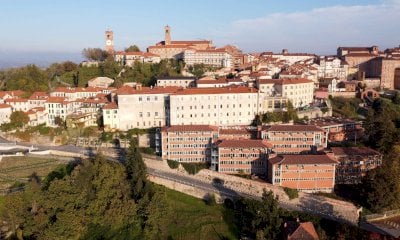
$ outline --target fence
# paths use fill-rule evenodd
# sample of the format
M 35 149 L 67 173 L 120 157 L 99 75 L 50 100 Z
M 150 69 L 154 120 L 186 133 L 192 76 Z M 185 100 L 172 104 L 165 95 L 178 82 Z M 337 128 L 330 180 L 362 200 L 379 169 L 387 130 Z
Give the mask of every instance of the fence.
M 386 212 L 379 214 L 371 214 L 364 216 L 365 220 L 368 221 L 373 221 L 380 220 L 392 217 L 399 216 L 400 214 L 400 209 L 395 210 L 387 211 Z

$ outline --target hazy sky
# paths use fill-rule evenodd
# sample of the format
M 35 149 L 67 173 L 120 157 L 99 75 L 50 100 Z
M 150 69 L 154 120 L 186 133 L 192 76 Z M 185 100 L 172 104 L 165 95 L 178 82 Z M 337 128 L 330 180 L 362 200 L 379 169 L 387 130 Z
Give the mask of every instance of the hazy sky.
M 400 45 L 400 0 L 369 1 L 347 0 L 308 0 L 304 1 L 294 0 L 289 1 L 263 0 L 148 0 L 70 0 L 66 1 L 46 0 L 0 0 L 0 52 L 52 52 L 79 53 L 84 47 L 104 47 L 104 31 L 108 28 L 114 30 L 116 49 L 121 49 L 133 43 L 138 44 L 142 49 L 163 39 L 163 26 L 169 24 L 172 28 L 172 40 L 211 39 L 218 47 L 231 42 L 247 52 L 267 50 L 276 51 L 287 48 L 292 52 L 334 53 L 338 46 L 378 45 L 381 49 Z

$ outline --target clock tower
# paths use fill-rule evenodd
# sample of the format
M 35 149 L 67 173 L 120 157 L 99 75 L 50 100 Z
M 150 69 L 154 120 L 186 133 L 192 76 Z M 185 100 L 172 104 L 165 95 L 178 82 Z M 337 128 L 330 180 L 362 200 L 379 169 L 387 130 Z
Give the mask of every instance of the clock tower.
M 113 53 L 114 51 L 114 46 L 113 35 L 113 31 L 111 30 L 107 30 L 105 33 L 106 42 L 105 43 L 105 50 L 109 53 Z

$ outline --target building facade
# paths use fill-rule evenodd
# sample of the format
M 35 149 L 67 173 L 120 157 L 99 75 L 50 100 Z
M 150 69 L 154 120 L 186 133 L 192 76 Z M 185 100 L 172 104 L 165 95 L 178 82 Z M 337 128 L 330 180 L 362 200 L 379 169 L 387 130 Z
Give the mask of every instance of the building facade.
M 337 162 L 326 155 L 283 155 L 268 159 L 268 180 L 274 185 L 291 188 L 300 191 L 312 193 L 315 192 L 332 192 L 335 184 L 335 170 Z
M 211 156 L 212 144 L 218 140 L 218 127 L 207 125 L 184 125 L 182 126 L 175 126 L 163 127 L 158 135 L 161 147 L 161 155 L 163 159 L 172 160 L 179 162 L 211 162 Z
M 332 147 L 332 156 L 338 163 L 336 170 L 336 184 L 356 184 L 360 183 L 363 177 L 371 170 L 382 165 L 382 161 L 383 155 L 376 151 L 372 149 L 365 147 Z
M 273 147 L 274 152 L 278 154 L 294 154 L 316 152 L 317 150 L 321 150 L 327 147 L 327 141 L 326 134 L 324 130 L 316 126 L 306 125 L 273 125 L 266 128 L 261 131 L 261 137 L 271 143 Z
M 265 175 L 267 172 L 267 164 L 268 156 L 271 151 L 272 145 L 261 139 L 222 139 L 216 143 L 213 153 L 218 155 L 212 155 L 211 167 L 221 173 L 234 174 L 246 174 Z

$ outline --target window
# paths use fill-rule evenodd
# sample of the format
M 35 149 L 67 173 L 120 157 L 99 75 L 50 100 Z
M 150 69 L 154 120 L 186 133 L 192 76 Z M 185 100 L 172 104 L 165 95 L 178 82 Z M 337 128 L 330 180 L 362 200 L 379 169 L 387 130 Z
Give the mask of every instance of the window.
M 147 117 L 150 117 L 150 112 L 147 112 Z M 149 123 L 149 125 L 150 125 L 150 124 Z
M 158 117 L 158 112 L 155 112 L 155 116 Z
M 143 117 L 143 116 L 142 112 L 139 112 L 139 117 Z
M 142 97 L 138 97 L 140 98 L 137 100 L 142 101 Z

